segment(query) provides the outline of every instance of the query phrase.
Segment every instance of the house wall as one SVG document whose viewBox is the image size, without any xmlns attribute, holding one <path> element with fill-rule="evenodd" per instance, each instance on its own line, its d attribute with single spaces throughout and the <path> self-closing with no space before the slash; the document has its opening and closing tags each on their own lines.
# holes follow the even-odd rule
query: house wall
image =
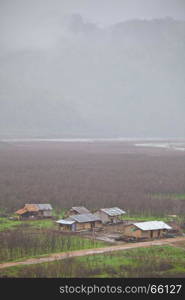
<svg viewBox="0 0 185 300">
<path fill-rule="evenodd" d="M 163 230 L 151 230 L 147 231 L 142 231 L 142 236 L 141 234 L 142 237 L 151 238 L 158 238 L 162 236 L 162 234 Z"/>
<path fill-rule="evenodd" d="M 107 214 L 102 211 L 97 211 L 95 214 L 101 219 L 102 223 L 106 223 L 111 221 L 111 220 Z"/>
<path fill-rule="evenodd" d="M 86 230 L 92 230 L 92 228 L 97 228 L 98 226 L 98 228 L 102 226 L 102 225 L 101 221 L 98 221 L 94 222 L 80 223 L 76 223 L 76 229 L 77 231 Z"/>
<path fill-rule="evenodd" d="M 39 211 L 35 214 L 39 217 L 42 217 L 43 215 L 43 211 Z"/>
<path fill-rule="evenodd" d="M 62 224 L 59 224 L 59 229 L 62 231 L 71 231 L 71 226 L 66 225 Z"/>
<path fill-rule="evenodd" d="M 30 219 L 34 217 L 36 218 L 38 216 L 38 212 L 27 212 L 21 215 L 20 216 L 21 219 Z"/>
<path fill-rule="evenodd" d="M 80 214 L 75 211 L 76 210 L 71 209 L 67 212 L 67 216 L 75 215 Z"/>
<path fill-rule="evenodd" d="M 141 237 L 145 238 L 149 238 L 150 240 L 151 236 L 151 231 L 150 230 L 148 231 L 141 231 Z M 153 233 L 154 235 L 154 232 Z"/>
<path fill-rule="evenodd" d="M 120 216 L 111 216 L 109 217 L 110 221 L 110 222 L 115 223 L 115 224 L 119 222 L 120 220 Z"/>
<path fill-rule="evenodd" d="M 95 227 L 102 227 L 102 222 L 100 221 L 96 221 L 95 223 Z"/>
<path fill-rule="evenodd" d="M 91 228 L 91 223 L 89 222 L 87 223 L 76 223 L 76 229 L 77 231 L 84 230 L 90 230 Z"/>
<path fill-rule="evenodd" d="M 52 211 L 50 210 L 45 210 L 47 211 L 43 211 L 43 216 L 46 217 L 51 217 L 52 215 Z"/>
<path fill-rule="evenodd" d="M 92 229 L 91 224 L 93 224 L 95 228 L 103 226 L 101 225 L 103 224 L 99 221 L 96 222 L 92 222 L 82 223 L 76 223 L 72 225 L 59 224 L 59 227 L 61 231 L 75 231 L 90 230 Z"/>
<path fill-rule="evenodd" d="M 31 212 L 27 212 L 20 216 L 20 218 L 31 218 L 33 216 L 36 218 L 48 217 L 52 217 L 52 211 L 48 211 L 48 210 L 46 211 L 41 211 Z"/>
<path fill-rule="evenodd" d="M 123 229 L 123 235 L 133 237 L 140 238 L 142 234 L 142 231 L 141 230 L 136 228 L 136 226 L 132 225 L 127 225 L 129 226 L 125 226 Z"/>
<path fill-rule="evenodd" d="M 101 222 L 105 224 L 109 222 L 113 223 L 116 223 L 121 220 L 121 216 L 110 216 L 108 215 L 104 212 L 100 210 L 95 213 L 95 214 L 103 221 Z"/>
<path fill-rule="evenodd" d="M 137 227 L 133 225 L 128 225 L 130 226 L 125 226 L 123 230 L 123 235 L 132 237 L 141 238 L 158 238 L 162 236 L 163 230 L 154 230 L 150 231 L 152 230 L 143 231 L 139 229 L 137 229 Z M 152 235 L 151 233 L 152 231 Z"/>
<path fill-rule="evenodd" d="M 76 230 L 76 224 L 74 223 L 72 224 L 67 224 L 69 225 L 63 224 L 59 224 L 59 229 L 62 231 L 75 232 Z"/>
</svg>

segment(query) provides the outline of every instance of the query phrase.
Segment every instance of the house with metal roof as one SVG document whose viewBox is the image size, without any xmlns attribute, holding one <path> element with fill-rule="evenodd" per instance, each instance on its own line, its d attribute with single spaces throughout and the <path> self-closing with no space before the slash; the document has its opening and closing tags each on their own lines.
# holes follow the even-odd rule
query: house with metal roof
<svg viewBox="0 0 185 300">
<path fill-rule="evenodd" d="M 150 238 L 148 239 L 158 238 L 162 237 L 164 233 L 168 232 L 167 231 L 172 229 L 172 227 L 162 221 L 147 221 L 145 222 L 138 222 L 124 226 L 124 230 L 123 235 L 128 237 L 143 238 Z"/>
<path fill-rule="evenodd" d="M 87 230 L 91 230 L 100 228 L 102 225 L 101 219 L 97 216 L 95 214 L 89 213 L 87 214 L 85 214 L 73 215 L 65 219 L 62 219 L 55 222 L 59 224 L 59 228 L 64 231 L 74 231 L 72 232 Z"/>
<path fill-rule="evenodd" d="M 75 221 L 68 218 L 64 219 L 62 219 L 55 222 L 59 225 L 59 229 L 63 231 L 71 231 L 75 232 L 76 230 L 76 228 Z"/>
<path fill-rule="evenodd" d="M 73 207 L 68 211 L 67 216 L 69 216 L 79 214 L 86 214 L 90 213 L 90 212 L 87 208 L 83 206 L 78 206 L 80 207 Z"/>
<path fill-rule="evenodd" d="M 17 210 L 15 213 L 21 218 L 41 218 L 52 217 L 52 206 L 49 204 L 25 204 L 25 206 L 21 209 Z"/>
<path fill-rule="evenodd" d="M 110 208 L 102 208 L 97 211 L 96 212 L 95 214 L 101 219 L 104 224 L 109 223 L 118 223 L 120 222 L 122 218 L 126 213 L 125 211 L 117 207 L 114 207 Z"/>
</svg>

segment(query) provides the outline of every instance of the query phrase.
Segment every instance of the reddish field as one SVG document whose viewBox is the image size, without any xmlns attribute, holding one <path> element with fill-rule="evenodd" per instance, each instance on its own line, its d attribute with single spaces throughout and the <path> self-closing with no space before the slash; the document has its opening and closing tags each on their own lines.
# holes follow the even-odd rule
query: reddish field
<svg viewBox="0 0 185 300">
<path fill-rule="evenodd" d="M 118 206 L 132 213 L 140 213 L 145 212 L 154 214 L 173 213 L 185 213 L 185 199 L 179 198 L 180 199 L 173 198 L 173 194 L 177 194 L 181 195 L 185 194 L 185 152 L 155 148 L 149 148 L 135 147 L 132 143 L 124 142 L 65 143 L 61 142 L 35 142 L 29 143 L 23 142 L 6 144 L 0 143 L 0 209 L 6 208 L 9 211 L 13 211 L 19 208 L 26 203 L 50 203 L 57 208 L 68 208 L 72 206 L 83 205 L 93 209 L 101 207 Z M 171 194 L 171 197 L 153 197 L 152 194 Z"/>
</svg>

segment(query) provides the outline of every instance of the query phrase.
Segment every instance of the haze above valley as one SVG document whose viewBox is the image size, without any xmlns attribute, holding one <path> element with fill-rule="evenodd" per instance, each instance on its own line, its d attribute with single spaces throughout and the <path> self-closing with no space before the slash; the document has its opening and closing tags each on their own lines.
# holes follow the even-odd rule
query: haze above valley
<svg viewBox="0 0 185 300">
<path fill-rule="evenodd" d="M 0 7 L 1 15 L 0 28 L 0 138 L 112 138 L 116 137 L 133 138 L 185 138 L 185 133 L 185 22 L 185 8 L 184 1 L 154 1 L 123 1 L 102 1 L 77 1 L 56 1 L 0 1 Z"/>
</svg>

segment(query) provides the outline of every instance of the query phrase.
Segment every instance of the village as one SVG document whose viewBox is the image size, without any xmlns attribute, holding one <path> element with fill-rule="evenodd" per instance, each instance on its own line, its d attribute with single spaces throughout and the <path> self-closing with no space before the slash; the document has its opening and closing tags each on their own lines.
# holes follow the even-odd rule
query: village
<svg viewBox="0 0 185 300">
<path fill-rule="evenodd" d="M 57 220 L 52 214 L 53 209 L 51 204 L 25 204 L 25 206 L 15 212 L 19 219 L 20 220 L 33 220 L 51 218 L 56 225 L 60 234 L 72 234 L 79 235 L 96 240 L 100 240 L 112 243 L 129 242 L 142 242 L 155 239 L 170 238 L 184 235 L 181 227 L 173 219 L 168 224 L 161 220 L 145 221 L 138 221 L 137 219 L 133 221 L 127 220 L 127 212 L 119 207 L 101 208 L 92 212 L 84 206 L 73 207 L 66 212 L 64 218 Z"/>
</svg>

